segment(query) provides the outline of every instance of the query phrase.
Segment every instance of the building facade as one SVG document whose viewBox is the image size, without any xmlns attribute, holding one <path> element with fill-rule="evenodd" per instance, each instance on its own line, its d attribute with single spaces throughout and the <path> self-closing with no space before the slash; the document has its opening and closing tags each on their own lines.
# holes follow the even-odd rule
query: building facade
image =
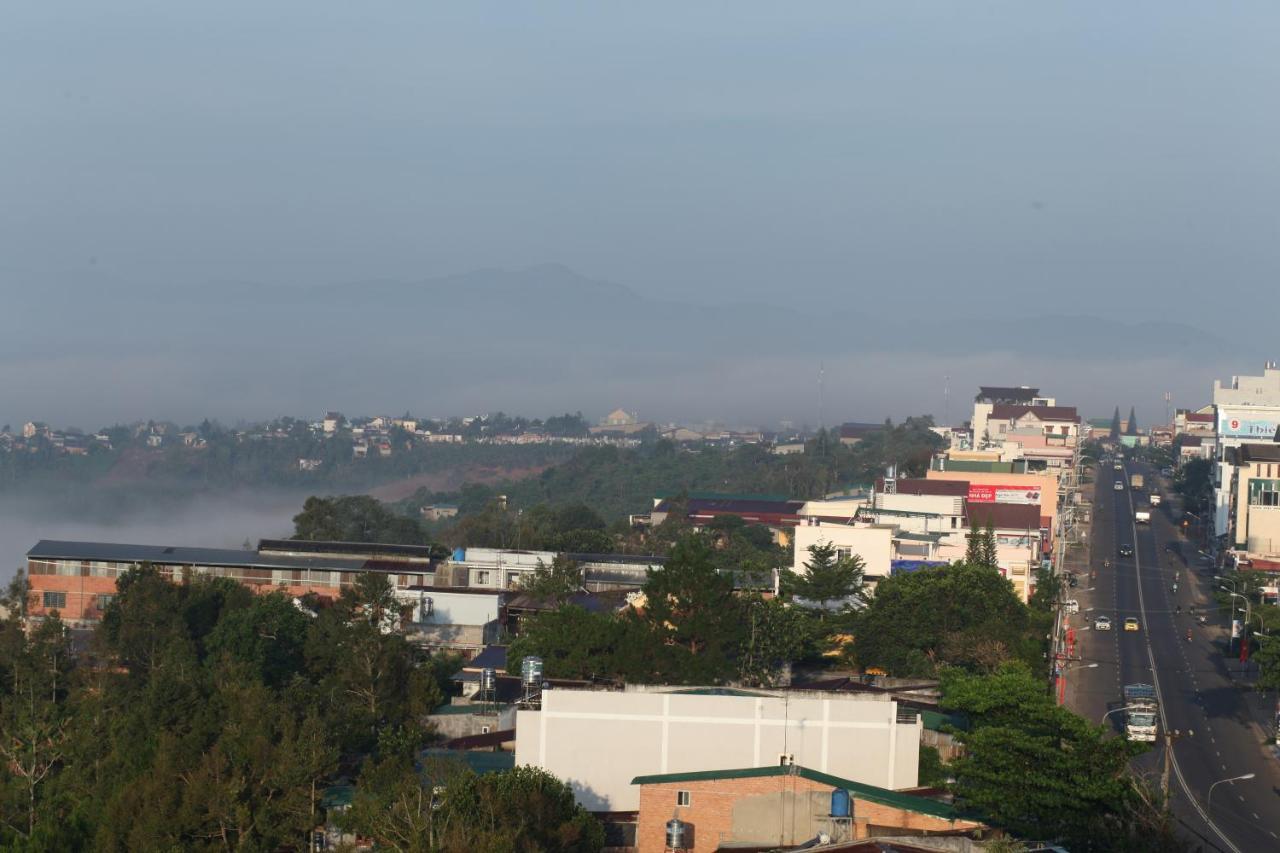
<svg viewBox="0 0 1280 853">
<path fill-rule="evenodd" d="M 799 764 L 868 784 L 891 788 L 908 788 L 917 785 L 921 722 L 918 716 L 883 696 L 835 696 L 819 693 L 657 687 L 619 692 L 553 689 L 542 693 L 541 708 L 517 713 L 516 763 L 540 767 L 568 782 L 583 807 L 598 812 L 633 811 L 639 807 L 639 790 L 631 783 L 635 777 L 650 774 Z M 606 748 L 610 759 L 600 760 Z"/>
</svg>

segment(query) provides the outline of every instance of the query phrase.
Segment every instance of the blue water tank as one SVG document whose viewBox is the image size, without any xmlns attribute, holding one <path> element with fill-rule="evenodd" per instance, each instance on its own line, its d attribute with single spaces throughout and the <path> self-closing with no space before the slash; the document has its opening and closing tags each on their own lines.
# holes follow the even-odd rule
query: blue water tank
<svg viewBox="0 0 1280 853">
<path fill-rule="evenodd" d="M 465 561 L 465 548 L 460 547 L 453 550 L 452 561 L 461 562 Z"/>
<path fill-rule="evenodd" d="M 851 817 L 851 799 L 849 793 L 843 789 L 837 789 L 832 791 L 830 816 L 837 818 L 847 818 Z"/>
</svg>

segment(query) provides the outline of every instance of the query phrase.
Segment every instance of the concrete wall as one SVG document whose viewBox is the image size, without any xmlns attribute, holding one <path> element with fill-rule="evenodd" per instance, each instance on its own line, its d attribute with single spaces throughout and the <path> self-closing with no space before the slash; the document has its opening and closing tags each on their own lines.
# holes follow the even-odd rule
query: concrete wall
<svg viewBox="0 0 1280 853">
<path fill-rule="evenodd" d="M 431 589 L 397 591 L 397 597 L 402 603 L 412 605 L 418 608 L 413 617 L 414 622 L 426 625 L 482 626 L 498 620 L 502 601 L 501 596 L 494 594 L 449 592 Z M 422 604 L 429 604 L 429 612 L 423 613 Z"/>
<path fill-rule="evenodd" d="M 781 754 L 793 755 L 796 764 L 889 789 L 912 787 L 917 783 L 921 722 L 898 723 L 896 702 L 852 697 L 822 698 L 759 697 L 562 690 L 544 692 L 541 710 L 518 712 L 516 763 L 542 767 L 572 785 L 579 803 L 591 811 L 624 811 L 637 809 L 640 796 L 630 779 L 647 774 L 770 766 L 778 764 Z"/>
<path fill-rule="evenodd" d="M 810 559 L 808 548 L 813 545 L 829 542 L 839 548 L 847 548 L 854 554 L 861 556 L 865 563 L 865 575 L 883 577 L 888 576 L 892 557 L 892 542 L 893 530 L 887 527 L 859 527 L 837 524 L 817 525 L 800 525 L 794 529 L 794 547 L 793 570 L 799 573 L 806 572 L 804 564 Z"/>
</svg>

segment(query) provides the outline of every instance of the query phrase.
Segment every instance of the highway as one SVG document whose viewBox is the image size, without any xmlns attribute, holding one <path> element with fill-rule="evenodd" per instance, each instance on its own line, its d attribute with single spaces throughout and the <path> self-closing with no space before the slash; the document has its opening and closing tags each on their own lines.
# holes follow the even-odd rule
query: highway
<svg viewBox="0 0 1280 853">
<path fill-rule="evenodd" d="M 1237 656 L 1227 654 L 1230 640 L 1227 617 L 1218 614 L 1211 593 L 1216 586 L 1212 569 L 1181 536 L 1175 524 L 1178 511 L 1158 473 L 1146 466 L 1126 461 L 1123 472 L 1100 466 L 1095 481 L 1090 557 L 1097 578 L 1081 575 L 1078 587 L 1066 592 L 1080 601 L 1081 613 L 1070 618 L 1080 662 L 1068 666 L 1066 698 L 1071 709 L 1097 721 L 1109 710 L 1121 707 L 1121 685 L 1140 682 L 1156 684 L 1160 695 L 1162 733 L 1176 732 L 1170 764 L 1170 804 L 1189 840 L 1206 850 L 1241 851 L 1280 850 L 1280 763 L 1267 741 L 1265 708 L 1275 704 L 1251 692 L 1243 682 Z M 1128 485 L 1131 473 L 1143 473 L 1148 492 L 1158 487 L 1166 499 L 1161 507 L 1151 509 L 1151 525 L 1134 524 L 1134 507 L 1146 508 L 1146 493 L 1135 494 Z M 1133 763 L 1141 774 L 1159 784 L 1168 742 L 1160 742 Z M 1107 614 L 1115 624 L 1111 632 L 1092 630 L 1093 616 Z M 1254 779 L 1217 785 L 1209 804 L 1208 791 L 1215 781 L 1254 772 Z M 1123 713 L 1117 711 L 1105 720 L 1118 736 L 1123 736 Z M 1122 621 L 1130 616 L 1140 619 L 1141 631 L 1125 633 Z M 1121 544 L 1135 545 L 1133 557 L 1119 557 Z M 1204 626 L 1189 612 L 1192 607 L 1210 617 Z M 1116 479 L 1123 479 L 1123 491 L 1113 489 Z"/>
</svg>

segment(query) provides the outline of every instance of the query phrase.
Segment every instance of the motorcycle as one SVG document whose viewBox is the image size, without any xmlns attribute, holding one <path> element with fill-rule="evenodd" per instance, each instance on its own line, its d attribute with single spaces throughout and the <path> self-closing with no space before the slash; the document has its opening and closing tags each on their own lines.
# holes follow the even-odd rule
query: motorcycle
<svg viewBox="0 0 1280 853">
<path fill-rule="evenodd" d="M 1186 639 L 1189 643 L 1192 639 L 1192 632 L 1189 628 L 1186 633 Z"/>
</svg>

